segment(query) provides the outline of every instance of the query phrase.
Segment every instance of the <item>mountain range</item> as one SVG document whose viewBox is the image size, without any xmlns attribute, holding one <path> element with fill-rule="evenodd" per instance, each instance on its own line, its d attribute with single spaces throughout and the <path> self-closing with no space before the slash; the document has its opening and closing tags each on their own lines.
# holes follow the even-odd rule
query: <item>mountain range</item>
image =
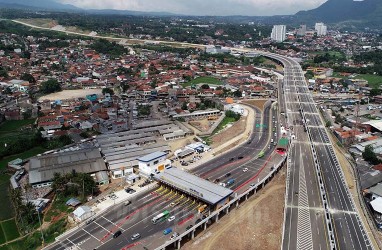
<svg viewBox="0 0 382 250">
<path fill-rule="evenodd" d="M 311 10 L 298 12 L 294 15 L 290 15 L 267 17 L 259 17 L 260 21 L 271 24 L 274 23 L 297 24 L 312 24 L 316 22 L 322 22 L 341 27 L 359 27 L 363 28 L 367 27 L 380 28 L 382 21 L 382 0 L 328 0 L 317 8 Z M 107 9 L 101 10 L 87 9 L 85 10 L 69 4 L 63 4 L 50 0 L 35 0 L 31 1 L 19 0 L 12 0 L 12 3 L 8 0 L 0 0 L 0 7 L 11 8 L 18 8 L 42 10 L 53 10 L 60 11 L 81 12 L 91 14 L 124 15 L 176 16 L 180 16 L 182 15 L 165 12 L 146 12 L 126 10 L 117 10 Z M 245 20 L 246 18 L 236 16 L 231 18 L 241 19 Z"/>
</svg>

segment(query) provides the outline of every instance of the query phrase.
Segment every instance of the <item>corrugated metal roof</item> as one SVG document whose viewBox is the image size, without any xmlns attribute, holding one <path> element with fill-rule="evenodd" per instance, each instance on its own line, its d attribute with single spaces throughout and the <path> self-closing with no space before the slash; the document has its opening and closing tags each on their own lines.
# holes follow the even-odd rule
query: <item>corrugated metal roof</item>
<svg viewBox="0 0 382 250">
<path fill-rule="evenodd" d="M 154 152 L 139 158 L 136 160 L 143 162 L 149 162 L 156 159 L 161 157 L 167 155 L 167 153 L 161 151 L 157 151 L 155 152 Z"/>
<path fill-rule="evenodd" d="M 50 154 L 32 158 L 30 160 L 29 179 L 29 183 L 32 184 L 50 181 L 53 179 L 54 173 L 59 173 L 63 174 L 70 173 L 74 170 L 74 171 L 82 173 L 94 173 L 100 171 L 106 170 L 106 166 L 97 147 L 96 148 L 85 149 L 74 151 L 69 151 L 60 153 Z"/>
<path fill-rule="evenodd" d="M 211 205 L 216 205 L 217 203 L 231 195 L 233 191 L 203 179 L 174 167 L 172 167 L 154 176 L 155 179 L 166 184 L 177 188 L 184 192 L 196 197 L 201 200 Z"/>
</svg>

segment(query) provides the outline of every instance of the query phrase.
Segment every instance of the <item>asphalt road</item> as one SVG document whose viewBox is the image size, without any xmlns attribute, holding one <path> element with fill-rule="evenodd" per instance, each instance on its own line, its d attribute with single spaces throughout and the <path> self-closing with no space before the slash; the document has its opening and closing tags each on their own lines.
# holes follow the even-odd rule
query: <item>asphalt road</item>
<svg viewBox="0 0 382 250">
<path fill-rule="evenodd" d="M 285 74 L 283 90 L 285 99 L 289 126 L 292 126 L 297 137 L 290 150 L 290 159 L 288 159 L 287 198 L 282 249 L 330 249 L 330 240 L 329 233 L 325 218 L 325 208 L 331 215 L 332 229 L 334 233 L 334 245 L 336 249 L 373 249 L 356 210 L 341 170 L 328 137 L 323 123 L 306 84 L 302 71 L 298 63 L 288 58 L 276 55 L 269 56 L 281 61 L 285 67 Z M 318 163 L 322 169 L 319 174 L 323 177 L 325 199 L 327 203 L 326 208 L 323 204 L 314 161 L 311 144 L 317 153 Z M 303 119 L 300 110 L 305 117 L 311 137 L 304 130 L 302 123 Z"/>
<path fill-rule="evenodd" d="M 51 246 L 47 249 L 58 249 L 63 250 L 75 246 L 79 249 L 129 249 L 133 248 L 138 249 L 145 247 L 152 249 L 162 244 L 169 239 L 171 235 L 163 235 L 163 230 L 169 228 L 179 233 L 185 231 L 186 227 L 193 224 L 201 216 L 197 213 L 197 209 L 201 204 L 181 194 L 160 187 L 155 190 L 151 190 L 141 194 L 133 199 L 131 205 L 125 206 L 122 204 L 116 205 L 102 215 L 97 216 L 97 219 L 88 225 L 79 228 Z M 239 192 L 243 191 L 248 188 L 250 183 L 247 185 L 241 185 L 255 176 L 263 166 L 267 158 L 273 150 L 273 147 L 268 148 L 267 145 L 271 138 L 275 138 L 274 131 L 270 135 L 270 131 L 277 121 L 277 118 L 273 120 L 273 114 L 270 106 L 264 110 L 264 115 L 262 120 L 262 113 L 257 110 L 253 132 L 248 141 L 227 154 L 223 154 L 200 166 L 193 170 L 193 173 L 211 181 L 217 178 L 221 181 L 226 181 L 231 178 L 235 178 L 235 183 L 230 188 Z M 171 215 L 175 215 L 175 220 L 170 222 L 165 220 L 155 225 L 151 223 L 151 218 L 165 210 L 169 210 Z M 264 157 L 255 161 L 251 159 L 257 156 L 264 147 L 266 149 Z M 122 233 L 118 238 L 113 239 L 113 234 L 120 229 Z M 142 236 L 136 240 L 132 240 L 131 235 L 138 233 Z M 180 203 L 174 207 L 170 205 L 173 202 Z M 261 122 L 265 125 L 261 127 L 257 127 Z M 244 172 L 243 168 L 248 168 L 248 171 Z M 229 178 L 225 175 L 230 172 Z"/>
</svg>

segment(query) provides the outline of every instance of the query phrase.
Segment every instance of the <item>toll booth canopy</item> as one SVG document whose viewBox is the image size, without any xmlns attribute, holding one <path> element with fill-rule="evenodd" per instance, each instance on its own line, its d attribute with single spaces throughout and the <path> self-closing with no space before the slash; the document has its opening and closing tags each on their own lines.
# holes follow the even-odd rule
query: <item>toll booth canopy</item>
<svg viewBox="0 0 382 250">
<path fill-rule="evenodd" d="M 189 173 L 186 172 L 174 167 L 173 167 L 153 176 L 154 179 L 158 181 L 196 198 L 212 206 L 216 206 L 220 202 L 227 200 L 233 192 L 233 191 L 229 189 L 213 183 Z"/>
</svg>

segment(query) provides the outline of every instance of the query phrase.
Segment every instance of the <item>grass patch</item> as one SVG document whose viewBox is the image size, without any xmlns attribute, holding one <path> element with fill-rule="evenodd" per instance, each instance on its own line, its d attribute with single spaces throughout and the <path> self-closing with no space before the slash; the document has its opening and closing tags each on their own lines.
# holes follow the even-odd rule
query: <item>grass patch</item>
<svg viewBox="0 0 382 250">
<path fill-rule="evenodd" d="M 354 77 L 357 79 L 362 79 L 367 80 L 370 87 L 375 88 L 379 88 L 379 87 L 382 83 L 382 76 L 370 74 L 361 74 Z"/>
<path fill-rule="evenodd" d="M 12 218 L 14 215 L 13 207 L 12 207 L 10 199 L 8 190 L 9 186 L 9 180 L 10 176 L 6 174 L 1 174 L 0 177 L 0 199 L 2 203 L 2 205 L 0 207 L 0 220 L 4 220 Z"/>
<path fill-rule="evenodd" d="M 227 115 L 220 123 L 213 132 L 213 134 L 215 134 L 219 132 L 227 126 L 228 124 L 236 122 L 235 118 L 231 117 L 227 117 Z"/>
<path fill-rule="evenodd" d="M 6 240 L 9 241 L 13 240 L 19 237 L 20 236 L 16 223 L 14 219 L 10 219 L 12 220 L 9 220 L 1 222 L 1 226 L 3 229 L 5 236 Z"/>
<path fill-rule="evenodd" d="M 20 158 L 24 160 L 25 159 L 32 157 L 36 155 L 44 152 L 48 150 L 44 148 L 39 146 L 34 148 L 33 148 L 22 153 L 6 157 L 0 161 L 0 170 L 5 169 L 8 163 L 9 162 L 15 159 Z"/>
<path fill-rule="evenodd" d="M 1 247 L 0 246 L 0 250 L 23 250 L 28 249 L 24 245 L 24 240 L 18 240 L 20 241 L 16 241 L 8 244 Z M 32 248 L 28 248 L 30 249 Z"/>
<path fill-rule="evenodd" d="M 32 124 L 35 122 L 35 119 L 30 119 L 26 120 L 20 120 L 10 121 L 6 121 L 2 124 L 0 126 L 0 132 L 9 132 L 13 131 L 18 130 L 24 126 Z"/>
<path fill-rule="evenodd" d="M 219 79 L 212 77 L 199 77 L 197 78 L 192 80 L 186 83 L 182 84 L 183 87 L 185 87 L 198 84 L 208 84 L 221 85 L 222 83 Z"/>
<path fill-rule="evenodd" d="M 0 225 L 0 244 L 2 244 L 6 242 L 6 240 L 5 236 L 4 231 Z"/>
</svg>

